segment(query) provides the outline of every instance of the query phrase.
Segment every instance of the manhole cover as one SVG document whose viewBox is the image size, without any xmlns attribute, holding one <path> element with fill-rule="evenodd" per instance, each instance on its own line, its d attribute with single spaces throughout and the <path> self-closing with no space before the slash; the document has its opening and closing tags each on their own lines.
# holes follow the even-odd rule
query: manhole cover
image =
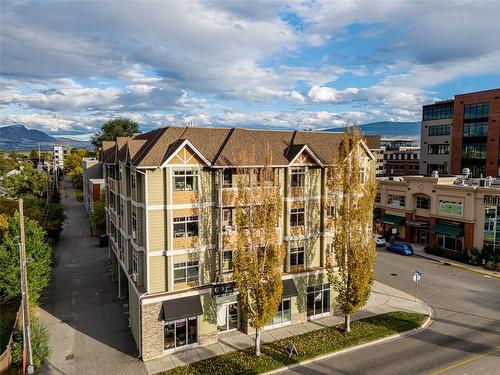
<svg viewBox="0 0 500 375">
<path fill-rule="evenodd" d="M 74 355 L 72 354 L 66 356 L 66 360 L 70 360 L 74 359 Z"/>
<path fill-rule="evenodd" d="M 391 273 L 390 276 L 398 276 L 398 274 L 396 273 Z"/>
</svg>

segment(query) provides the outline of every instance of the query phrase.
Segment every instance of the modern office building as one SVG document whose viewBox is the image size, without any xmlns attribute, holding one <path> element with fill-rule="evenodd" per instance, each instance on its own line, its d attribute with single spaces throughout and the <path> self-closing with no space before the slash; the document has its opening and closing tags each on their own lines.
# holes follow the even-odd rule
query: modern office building
<svg viewBox="0 0 500 375">
<path fill-rule="evenodd" d="M 264 166 L 266 153 L 272 157 L 269 185 L 279 190 L 283 199 L 283 209 L 278 230 L 287 250 L 284 268 L 282 301 L 276 316 L 268 325 L 268 329 L 332 314 L 334 297 L 325 270 L 327 248 L 331 247 L 333 235 L 324 229 L 326 217 L 335 211 L 324 207 L 323 198 L 326 192 L 326 167 L 334 163 L 343 138 L 341 133 L 302 131 L 274 131 L 214 128 L 168 127 L 103 144 L 100 156 L 104 166 L 110 252 L 118 284 L 118 296 L 128 300 L 130 328 L 142 358 L 147 360 L 189 347 L 217 342 L 225 332 L 237 329 L 250 333 L 247 324 L 238 307 L 238 292 L 232 279 L 232 255 L 236 245 L 235 200 L 237 178 L 242 166 L 242 152 L 247 152 L 246 166 Z M 363 172 L 374 173 L 374 158 L 364 142 L 360 142 L 363 154 Z"/>
<path fill-rule="evenodd" d="M 494 89 L 485 91 L 456 95 L 454 99 L 423 106 L 421 138 L 421 153 L 420 174 L 430 175 L 434 170 L 442 174 L 460 175 L 464 168 L 469 168 L 472 177 L 490 176 L 495 177 L 500 175 L 499 161 L 500 157 L 500 89 Z"/>
<path fill-rule="evenodd" d="M 383 232 L 388 239 L 402 240 L 407 242 L 437 245 L 447 250 L 454 251 L 464 248 L 479 248 L 488 247 L 500 252 L 500 180 L 482 179 L 465 179 L 461 177 L 444 177 L 404 176 L 391 179 L 385 178 L 379 180 L 377 196 L 375 202 L 375 220 L 381 223 Z"/>
</svg>

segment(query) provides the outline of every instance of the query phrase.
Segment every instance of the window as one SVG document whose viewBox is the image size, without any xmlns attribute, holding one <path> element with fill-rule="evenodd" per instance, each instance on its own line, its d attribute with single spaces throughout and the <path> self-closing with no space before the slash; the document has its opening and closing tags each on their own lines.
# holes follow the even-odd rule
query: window
<svg viewBox="0 0 500 375">
<path fill-rule="evenodd" d="M 378 192 L 377 191 L 375 199 L 375 203 L 376 203 L 380 204 L 381 202 L 381 194 L 382 193 Z"/>
<path fill-rule="evenodd" d="M 476 122 L 464 123 L 464 127 L 463 132 L 464 137 L 486 137 L 488 134 L 488 123 L 487 121 L 484 121 L 480 122 Z"/>
<path fill-rule="evenodd" d="M 305 186 L 305 169 L 303 168 L 292 168 L 291 173 L 291 186 L 294 187 L 301 187 Z"/>
<path fill-rule="evenodd" d="M 463 206 L 464 206 L 463 202 L 455 202 L 440 200 L 439 203 L 439 212 L 442 213 L 462 216 L 463 214 Z"/>
<path fill-rule="evenodd" d="M 418 196 L 416 202 L 416 207 L 422 209 L 430 209 L 430 202 L 431 202 L 430 198 L 426 197 L 422 197 Z"/>
<path fill-rule="evenodd" d="M 428 164 L 427 169 L 427 173 L 430 174 L 434 171 L 436 171 L 440 174 L 448 174 L 448 165 L 446 164 Z"/>
<path fill-rule="evenodd" d="M 485 159 L 486 157 L 486 143 L 463 143 L 462 157 L 466 159 Z"/>
<path fill-rule="evenodd" d="M 451 129 L 451 125 L 437 125 L 433 126 L 429 126 L 428 133 L 429 136 L 441 136 L 450 135 Z"/>
<path fill-rule="evenodd" d="M 360 167 L 360 174 L 359 179 L 360 177 L 360 182 L 363 183 L 367 180 L 365 180 L 366 178 L 365 169 L 364 167 Z"/>
<path fill-rule="evenodd" d="M 472 119 L 487 118 L 489 113 L 489 104 L 487 103 L 478 103 L 476 104 L 468 104 L 464 105 L 464 120 Z"/>
<path fill-rule="evenodd" d="M 192 216 L 188 217 L 177 217 L 173 219 L 174 223 L 174 238 L 191 237 L 198 236 L 198 216 Z"/>
<path fill-rule="evenodd" d="M 223 187 L 233 187 L 233 182 L 232 184 L 233 176 L 233 172 L 235 172 L 231 169 L 224 169 L 223 174 Z"/>
<path fill-rule="evenodd" d="M 292 208 L 291 210 L 290 225 L 293 226 L 300 226 L 304 225 L 304 208 Z"/>
<path fill-rule="evenodd" d="M 136 189 L 136 176 L 135 174 L 131 174 L 131 187 L 132 189 Z"/>
<path fill-rule="evenodd" d="M 405 198 L 407 198 L 403 195 L 400 195 L 388 194 L 387 204 L 392 205 L 400 206 L 401 207 L 405 207 Z"/>
<path fill-rule="evenodd" d="M 291 272 L 295 272 L 298 271 L 303 270 L 304 266 L 304 257 L 305 253 L 303 245 L 302 247 L 298 247 L 290 248 L 290 268 Z"/>
<path fill-rule="evenodd" d="M 222 227 L 232 227 L 233 225 L 233 220 L 232 209 L 223 209 L 222 214 Z"/>
<path fill-rule="evenodd" d="M 429 105 L 423 107 L 423 115 L 422 117 L 423 121 L 443 119 L 452 118 L 453 116 L 453 101 L 448 103 L 444 103 Z"/>
<path fill-rule="evenodd" d="M 198 177 L 198 170 L 178 170 L 174 172 L 174 191 L 197 191 Z"/>
<path fill-rule="evenodd" d="M 189 262 L 174 263 L 174 284 L 193 283 L 198 283 L 199 279 L 199 261 L 187 261 Z"/>
<path fill-rule="evenodd" d="M 334 205 L 330 205 L 332 206 L 327 207 L 327 211 L 326 212 L 327 216 L 334 217 L 336 216 L 336 207 Z"/>
<path fill-rule="evenodd" d="M 222 267 L 223 273 L 225 273 L 233 271 L 233 250 L 224 250 L 223 253 L 223 258 Z"/>
<path fill-rule="evenodd" d="M 330 312 L 330 284 L 320 284 L 313 286 L 307 287 L 307 316 L 309 317 L 321 315 Z"/>
<path fill-rule="evenodd" d="M 174 321 L 164 323 L 164 350 L 167 350 L 185 346 L 197 343 L 197 317 L 190 317 Z"/>
<path fill-rule="evenodd" d="M 428 154 L 449 154 L 449 144 L 430 144 L 432 145 L 428 145 Z"/>
<path fill-rule="evenodd" d="M 137 231 L 137 218 L 135 210 L 134 212 L 133 210 L 131 214 L 132 220 L 132 229 L 133 231 Z"/>
<path fill-rule="evenodd" d="M 291 321 L 291 302 L 290 298 L 286 298 L 281 301 L 280 302 L 278 306 L 278 310 L 276 314 L 271 322 L 267 324 L 267 326 L 271 326 L 280 325 Z"/>
<path fill-rule="evenodd" d="M 138 255 L 137 251 L 133 251 L 132 260 L 132 272 L 137 274 L 138 272 Z"/>
</svg>

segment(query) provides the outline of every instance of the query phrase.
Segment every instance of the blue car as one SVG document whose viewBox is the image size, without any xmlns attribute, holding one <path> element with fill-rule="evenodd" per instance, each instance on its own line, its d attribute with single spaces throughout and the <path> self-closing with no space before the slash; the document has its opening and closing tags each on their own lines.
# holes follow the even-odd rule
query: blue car
<svg viewBox="0 0 500 375">
<path fill-rule="evenodd" d="M 401 242 L 397 242 L 399 243 L 391 243 L 387 245 L 386 249 L 389 251 L 397 253 L 404 255 L 413 255 L 413 249 L 411 245 L 407 243 Z"/>
</svg>

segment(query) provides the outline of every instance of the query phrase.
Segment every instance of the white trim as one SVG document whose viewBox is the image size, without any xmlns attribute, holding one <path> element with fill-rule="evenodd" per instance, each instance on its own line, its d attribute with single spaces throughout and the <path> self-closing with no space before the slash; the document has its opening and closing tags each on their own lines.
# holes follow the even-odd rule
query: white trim
<svg viewBox="0 0 500 375">
<path fill-rule="evenodd" d="M 320 160 L 310 149 L 307 145 L 306 143 L 297 154 L 290 162 L 289 165 L 292 166 L 292 165 L 299 156 L 305 151 L 307 151 L 310 156 L 316 161 L 319 166 L 323 167 L 323 163 Z"/>
<path fill-rule="evenodd" d="M 313 196 L 307 196 L 289 197 L 285 199 L 289 202 L 296 202 L 314 200 L 321 200 L 323 196 L 319 195 L 315 195 Z"/>
<path fill-rule="evenodd" d="M 191 248 L 187 249 L 169 250 L 159 250 L 151 251 L 147 252 L 148 256 L 166 256 L 170 257 L 180 255 L 192 254 L 201 253 L 205 252 L 207 250 L 211 250 L 215 249 L 215 245 L 210 245 L 209 247 Z"/>
<path fill-rule="evenodd" d="M 141 208 L 146 209 L 146 205 L 144 203 L 140 203 L 136 201 L 131 199 L 130 201 L 132 206 L 139 208 Z M 140 171 L 139 173 L 141 173 Z"/>
<path fill-rule="evenodd" d="M 185 289 L 181 291 L 161 292 L 161 295 L 156 296 L 148 295 L 152 297 L 143 300 L 143 304 L 149 304 L 166 301 L 174 299 L 186 297 L 211 293 L 211 286 L 202 290 Z M 173 271 L 172 274 L 173 276 Z"/>
<path fill-rule="evenodd" d="M 155 205 L 149 205 L 145 208 L 148 210 L 168 210 L 181 209 L 202 208 L 214 207 L 217 205 L 213 202 L 203 202 L 201 203 L 195 203 L 177 204 Z"/>
<path fill-rule="evenodd" d="M 178 152 L 180 150 L 186 146 L 186 145 L 190 147 L 203 161 L 207 166 L 211 166 L 211 163 L 204 157 L 202 153 L 197 150 L 189 141 L 189 140 L 185 139 L 172 153 L 172 154 L 164 163 L 159 166 L 159 168 L 165 168 L 167 165 Z M 188 164 L 180 164 L 183 166 L 188 166 Z M 199 163 L 195 165 L 199 166 Z"/>
</svg>

